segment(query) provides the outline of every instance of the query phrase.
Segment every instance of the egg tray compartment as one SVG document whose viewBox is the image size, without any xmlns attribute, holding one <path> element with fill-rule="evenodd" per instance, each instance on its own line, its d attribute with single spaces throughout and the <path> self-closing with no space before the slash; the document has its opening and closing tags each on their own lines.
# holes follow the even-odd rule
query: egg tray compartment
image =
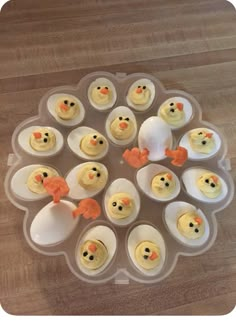
<svg viewBox="0 0 236 323">
<path fill-rule="evenodd" d="M 125 284 L 132 280 L 144 283 L 154 283 L 162 280 L 169 275 L 175 266 L 179 255 L 192 256 L 204 253 L 215 241 L 217 233 L 217 222 L 214 214 L 228 205 L 234 196 L 234 185 L 231 177 L 228 172 L 230 168 L 230 162 L 226 159 L 227 147 L 225 139 L 216 127 L 202 120 L 201 108 L 196 100 L 190 95 L 182 91 L 174 90 L 165 90 L 159 80 L 149 74 L 139 73 L 128 75 L 121 73 L 115 75 L 105 72 L 97 72 L 88 75 L 81 79 L 76 87 L 66 86 L 54 88 L 44 95 L 39 104 L 39 115 L 26 120 L 15 129 L 12 139 L 13 154 L 9 155 L 8 165 L 11 166 L 7 173 L 5 181 L 5 190 L 9 199 L 16 207 L 25 211 L 23 228 L 26 239 L 30 246 L 39 253 L 52 256 L 64 254 L 70 270 L 81 280 L 92 283 L 103 283 L 113 279 L 115 283 Z M 202 167 L 215 172 L 224 179 L 228 187 L 228 194 L 221 202 L 209 204 L 198 201 L 187 194 L 181 181 L 181 190 L 179 195 L 170 202 L 157 202 L 146 196 L 139 188 L 136 181 L 136 170 L 131 168 L 122 158 L 124 150 L 138 145 L 137 135 L 133 143 L 125 147 L 118 147 L 109 141 L 109 152 L 100 162 L 107 166 L 109 173 L 109 178 L 104 190 L 94 197 L 103 207 L 102 215 L 96 220 L 86 220 L 81 216 L 75 229 L 67 239 L 58 244 L 44 247 L 36 244 L 32 241 L 30 234 L 30 226 L 36 214 L 51 201 L 51 196 L 39 201 L 23 201 L 13 194 L 10 187 L 12 176 L 22 167 L 32 164 L 43 164 L 51 166 L 58 170 L 63 177 L 74 167 L 79 164 L 85 162 L 71 151 L 67 143 L 67 136 L 74 129 L 81 126 L 87 126 L 95 129 L 106 136 L 105 129 L 106 118 L 112 109 L 119 106 L 127 106 L 126 95 L 131 84 L 141 78 L 148 78 L 154 83 L 156 91 L 155 98 L 150 108 L 144 112 L 139 112 L 132 109 L 136 117 L 138 129 L 144 120 L 151 116 L 156 116 L 158 108 L 166 99 L 177 96 L 185 98 L 191 103 L 193 110 L 193 116 L 188 124 L 177 130 L 172 130 L 175 148 L 182 135 L 191 129 L 201 127 L 209 127 L 218 133 L 222 142 L 220 149 L 214 156 L 206 160 L 198 161 L 187 161 L 181 168 L 171 165 L 169 157 L 155 163 L 169 168 L 180 178 L 185 169 L 196 166 Z M 117 247 L 116 252 L 109 266 L 100 274 L 93 276 L 89 276 L 80 271 L 75 261 L 75 249 L 79 241 L 85 232 L 91 228 L 101 224 L 110 227 L 116 235 L 117 241 Z M 210 234 L 206 243 L 200 247 L 189 247 L 178 242 L 169 232 L 163 219 L 166 206 L 175 201 L 184 201 L 193 205 L 202 210 L 209 222 Z M 147 276 L 140 272 L 133 264 L 128 254 L 127 247 L 127 238 L 132 229 L 140 224 L 148 224 L 154 226 L 162 234 L 166 248 L 166 259 L 161 271 L 155 276 Z M 115 225 L 109 221 L 105 214 L 103 199 L 106 191 L 112 181 L 122 177 L 132 181 L 140 193 L 141 207 L 136 221 L 124 227 Z M 50 126 L 59 130 L 64 138 L 64 147 L 57 156 L 47 157 L 37 157 L 29 155 L 22 150 L 17 140 L 19 134 L 23 129 L 33 125 L 42 126 Z M 58 123 L 49 113 L 47 107 L 47 101 L 50 96 L 57 93 L 71 94 L 79 98 L 85 108 L 85 117 L 81 124 L 71 127 L 66 127 Z M 115 105 L 107 111 L 98 111 L 91 106 L 87 97 L 87 90 L 90 83 L 100 77 L 108 78 L 115 86 L 117 93 L 117 99 Z M 67 197 L 62 199 L 72 201 L 76 206 L 78 201 Z"/>
</svg>

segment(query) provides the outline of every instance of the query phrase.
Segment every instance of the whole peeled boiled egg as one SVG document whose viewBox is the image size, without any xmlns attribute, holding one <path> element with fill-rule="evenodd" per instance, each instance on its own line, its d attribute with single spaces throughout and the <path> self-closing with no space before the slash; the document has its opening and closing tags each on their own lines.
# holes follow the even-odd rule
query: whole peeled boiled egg
<svg viewBox="0 0 236 323">
<path fill-rule="evenodd" d="M 169 126 L 159 117 L 154 116 L 145 120 L 142 124 L 139 131 L 138 140 L 138 145 L 141 150 L 148 149 L 149 153 L 148 158 L 151 161 L 156 161 L 161 160 L 165 158 L 165 152 L 166 148 L 171 149 L 173 140 L 171 130 Z"/>
</svg>

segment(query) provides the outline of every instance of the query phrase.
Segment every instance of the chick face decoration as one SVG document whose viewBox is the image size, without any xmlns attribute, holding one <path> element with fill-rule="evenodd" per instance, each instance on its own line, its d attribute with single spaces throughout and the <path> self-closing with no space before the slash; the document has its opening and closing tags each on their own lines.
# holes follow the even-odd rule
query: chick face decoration
<svg viewBox="0 0 236 323">
<path fill-rule="evenodd" d="M 172 174 L 167 172 L 163 172 L 158 174 L 152 179 L 151 186 L 152 192 L 153 192 L 155 196 L 165 198 L 169 197 L 173 192 L 175 189 L 176 185 L 175 180 Z"/>
<path fill-rule="evenodd" d="M 187 212 L 180 216 L 177 220 L 177 227 L 180 233 L 185 237 L 192 240 L 198 239 L 202 237 L 205 231 L 205 226 L 204 221 L 196 212 L 192 211 L 193 212 Z"/>
<path fill-rule="evenodd" d="M 108 252 L 106 246 L 99 240 L 86 240 L 81 247 L 80 253 L 81 261 L 82 265 L 88 269 L 92 270 L 96 270 L 104 265 L 108 257 Z"/>
<path fill-rule="evenodd" d="M 150 98 L 151 95 L 150 90 L 146 85 L 142 85 L 140 84 L 132 90 L 131 90 L 129 94 L 129 98 L 132 103 L 136 105 L 145 105 L 149 102 Z"/>
<path fill-rule="evenodd" d="M 118 116 L 120 117 L 116 117 L 112 122 L 110 126 L 110 129 L 112 136 L 118 140 L 125 140 L 130 138 L 135 130 L 133 121 L 128 117 L 124 116 Z"/>
<path fill-rule="evenodd" d="M 109 86 L 105 85 L 100 85 L 98 86 L 97 86 L 92 89 L 91 96 L 92 101 L 97 105 L 101 106 L 106 105 L 112 102 L 113 94 L 112 90 Z"/>
<path fill-rule="evenodd" d="M 213 133 L 210 132 L 203 129 L 199 129 L 196 131 L 191 131 L 189 135 L 189 140 L 191 147 L 193 150 L 193 151 L 205 154 L 208 154 L 212 152 L 212 151 L 215 147 L 215 142 L 214 138 Z"/>
<path fill-rule="evenodd" d="M 31 191 L 37 194 L 42 194 L 46 193 L 46 190 L 43 184 L 44 179 L 48 177 L 52 177 L 59 176 L 59 174 L 54 169 L 47 167 L 41 167 L 39 168 L 38 168 L 31 173 L 27 180 L 27 186 L 29 189 Z"/>
<path fill-rule="evenodd" d="M 109 200 L 108 203 L 108 209 L 111 217 L 112 217 L 116 219 L 121 219 L 126 218 L 131 215 L 134 209 L 134 202 L 132 198 L 129 194 L 125 193 L 117 193 L 113 195 L 112 195 Z"/>
<path fill-rule="evenodd" d="M 47 128 L 39 128 L 32 133 L 30 137 L 30 145 L 34 150 L 39 151 L 48 151 L 54 148 L 56 144 L 56 137 L 53 131 Z"/>
<path fill-rule="evenodd" d="M 161 257 L 159 247 L 154 243 L 150 241 L 141 241 L 137 246 L 135 250 L 135 257 L 138 264 L 143 268 L 147 270 L 150 270 L 154 268 L 159 265 Z"/>
<path fill-rule="evenodd" d="M 101 167 L 98 163 L 86 163 L 78 172 L 77 177 L 79 185 L 85 189 L 86 190 L 94 190 L 99 189 L 104 187 L 107 181 L 107 174 Z"/>
<path fill-rule="evenodd" d="M 57 100 L 56 105 L 56 112 L 59 118 L 63 119 L 64 120 L 71 120 L 75 118 L 79 113 L 80 108 L 78 102 L 74 100 L 70 97 L 68 96 L 64 96 Z"/>
<path fill-rule="evenodd" d="M 179 102 L 177 102 L 171 101 L 173 102 L 168 102 L 163 106 L 161 107 L 160 114 L 161 118 L 163 119 L 169 124 L 173 126 L 177 126 L 178 127 L 184 124 L 185 120 L 185 116 L 184 107 L 183 103 Z"/>
<path fill-rule="evenodd" d="M 216 174 L 212 173 L 205 173 L 204 175 L 200 176 L 200 177 L 197 181 L 197 185 L 199 189 L 206 197 L 214 199 L 220 195 L 222 191 L 222 187 L 221 182 L 219 178 Z"/>
<path fill-rule="evenodd" d="M 105 137 L 99 133 L 91 133 L 89 134 L 84 136 L 81 140 L 80 148 L 86 155 L 91 156 L 96 156 L 102 153 L 107 149 L 108 145 L 108 143 Z"/>
</svg>

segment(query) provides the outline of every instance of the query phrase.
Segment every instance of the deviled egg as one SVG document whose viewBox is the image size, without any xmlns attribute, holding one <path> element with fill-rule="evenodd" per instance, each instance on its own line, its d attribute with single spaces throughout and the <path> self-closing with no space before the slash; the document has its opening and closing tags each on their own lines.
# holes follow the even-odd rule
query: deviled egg
<svg viewBox="0 0 236 323">
<path fill-rule="evenodd" d="M 152 104 L 154 100 L 155 96 L 155 86 L 154 84 L 151 80 L 144 78 L 136 81 L 130 86 L 126 99 L 129 106 L 138 111 L 146 111 Z"/>
<path fill-rule="evenodd" d="M 107 110 L 114 106 L 115 102 L 116 102 L 117 96 L 116 90 L 114 85 L 109 79 L 105 78 L 101 77 L 103 78 L 98 78 L 90 84 L 89 88 L 88 89 L 88 98 L 90 103 L 94 108 L 98 110 L 103 111 Z"/>
</svg>

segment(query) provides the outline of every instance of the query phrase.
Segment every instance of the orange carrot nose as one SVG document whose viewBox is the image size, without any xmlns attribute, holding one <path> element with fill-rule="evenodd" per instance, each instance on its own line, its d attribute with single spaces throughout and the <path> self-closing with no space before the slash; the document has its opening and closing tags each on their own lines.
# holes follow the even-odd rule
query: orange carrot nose
<svg viewBox="0 0 236 323">
<path fill-rule="evenodd" d="M 38 182 L 41 182 L 42 180 L 42 176 L 39 174 L 35 176 L 35 180 Z"/>
<path fill-rule="evenodd" d="M 125 122 L 121 122 L 120 121 L 119 126 L 121 129 L 126 129 L 128 126 L 129 125 Z"/>
<path fill-rule="evenodd" d="M 36 139 L 40 139 L 42 136 L 43 135 L 39 132 L 34 132 L 33 135 L 35 138 Z"/>
<path fill-rule="evenodd" d="M 153 251 L 150 257 L 148 258 L 151 260 L 155 260 L 157 257 L 158 259 L 158 257 L 157 253 Z"/>
<path fill-rule="evenodd" d="M 63 103 L 60 104 L 60 109 L 66 112 L 67 111 L 69 110 L 69 107 Z"/>
<path fill-rule="evenodd" d="M 218 178 L 217 176 L 213 175 L 211 177 L 214 183 L 217 184 L 219 179 Z"/>
<path fill-rule="evenodd" d="M 136 93 L 142 93 L 142 88 L 137 88 L 136 91 Z"/>
<path fill-rule="evenodd" d="M 97 142 L 96 140 L 92 139 L 91 138 L 90 143 L 91 145 L 96 146 Z"/>
<path fill-rule="evenodd" d="M 89 250 L 94 253 L 97 249 L 96 245 L 94 244 L 90 244 L 88 247 Z"/>
<path fill-rule="evenodd" d="M 104 88 L 103 87 L 100 91 L 100 93 L 105 94 L 103 95 L 107 95 L 109 91 L 108 89 Z"/>
<path fill-rule="evenodd" d="M 128 198 L 125 198 L 121 199 L 122 203 L 127 206 L 129 206 L 130 202 L 130 199 Z"/>
<path fill-rule="evenodd" d="M 200 217 L 196 217 L 195 219 L 194 217 L 195 222 L 199 223 L 198 224 L 199 226 L 202 222 L 202 219 Z"/>
<path fill-rule="evenodd" d="M 178 110 L 181 111 L 182 111 L 184 106 L 183 103 L 178 102 L 176 105 Z"/>
<path fill-rule="evenodd" d="M 210 138 L 212 138 L 213 134 L 214 133 L 207 133 L 206 132 L 205 137 Z"/>
<path fill-rule="evenodd" d="M 167 176 L 168 179 L 171 180 L 172 180 L 172 174 L 168 173 Z"/>
<path fill-rule="evenodd" d="M 88 173 L 89 180 L 90 178 L 92 180 L 94 177 L 94 175 L 90 173 Z"/>
</svg>

